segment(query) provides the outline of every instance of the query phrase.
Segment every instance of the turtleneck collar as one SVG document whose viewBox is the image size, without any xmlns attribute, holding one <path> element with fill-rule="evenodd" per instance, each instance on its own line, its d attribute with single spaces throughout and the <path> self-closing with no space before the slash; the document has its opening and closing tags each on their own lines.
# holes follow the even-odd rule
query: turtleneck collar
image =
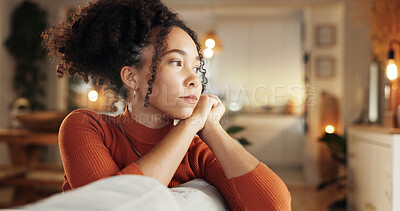
<svg viewBox="0 0 400 211">
<path fill-rule="evenodd" d="M 157 129 L 153 129 L 145 126 L 135 121 L 130 114 L 128 107 L 126 107 L 124 112 L 121 116 L 121 123 L 126 135 L 135 139 L 141 142 L 148 144 L 157 144 L 174 126 L 173 121 L 165 127 Z"/>
</svg>

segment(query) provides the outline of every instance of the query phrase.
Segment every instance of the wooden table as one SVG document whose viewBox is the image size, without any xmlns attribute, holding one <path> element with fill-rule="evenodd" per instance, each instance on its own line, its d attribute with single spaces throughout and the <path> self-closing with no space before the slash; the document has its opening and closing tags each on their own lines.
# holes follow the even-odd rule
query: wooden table
<svg viewBox="0 0 400 211">
<path fill-rule="evenodd" d="M 41 187 L 45 186 L 49 187 L 58 187 L 61 191 L 62 177 L 56 176 L 56 179 L 45 179 L 46 177 L 41 178 L 37 176 L 39 171 L 39 175 L 49 173 L 54 175 L 62 175 L 62 164 L 48 165 L 44 165 L 39 162 L 40 154 L 43 146 L 58 145 L 58 132 L 36 132 L 23 129 L 0 129 L 0 142 L 7 143 L 10 153 L 12 164 L 11 166 L 0 168 L 0 184 L 13 186 L 17 188 L 14 195 L 14 201 L 13 205 L 18 205 L 37 200 L 38 199 L 32 197 L 38 194 L 33 190 L 37 187 Z"/>
<path fill-rule="evenodd" d="M 57 145 L 58 143 L 58 133 L 56 132 L 36 132 L 24 129 L 0 129 L 0 142 L 4 142 L 16 144 L 25 144 L 46 145 Z"/>
<path fill-rule="evenodd" d="M 27 167 L 31 169 L 35 168 L 37 165 L 42 147 L 48 145 L 58 145 L 58 136 L 57 132 L 35 132 L 23 129 L 0 129 L 0 142 L 5 142 L 8 144 L 13 165 L 16 166 L 22 166 Z"/>
</svg>

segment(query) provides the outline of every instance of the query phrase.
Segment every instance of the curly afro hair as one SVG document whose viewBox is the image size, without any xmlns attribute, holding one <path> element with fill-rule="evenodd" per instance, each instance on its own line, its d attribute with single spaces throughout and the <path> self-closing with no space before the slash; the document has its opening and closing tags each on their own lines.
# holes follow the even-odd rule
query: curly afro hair
<svg viewBox="0 0 400 211">
<path fill-rule="evenodd" d="M 207 80 L 205 76 L 204 61 L 200 49 L 196 33 L 187 27 L 185 23 L 177 17 L 177 14 L 172 12 L 160 0 L 98 0 L 90 3 L 86 6 L 79 6 L 72 16 L 72 21 L 63 22 L 43 32 L 44 43 L 50 54 L 60 57 L 60 61 L 57 67 L 57 75 L 60 79 L 66 74 L 73 76 L 79 76 L 88 84 L 89 78 L 97 84 L 109 83 L 108 88 L 116 94 L 113 103 L 119 100 L 119 96 L 126 100 L 128 94 L 124 88 L 120 73 L 123 66 L 131 66 L 141 70 L 144 63 L 142 52 L 146 46 L 153 44 L 155 51 L 150 69 L 151 76 L 148 82 L 149 86 L 145 99 L 145 106 L 148 106 L 149 96 L 152 92 L 153 84 L 157 77 L 157 69 L 167 47 L 165 43 L 166 38 L 173 26 L 179 27 L 190 35 L 195 43 L 201 60 L 200 73 L 204 91 Z M 151 39 L 151 33 L 155 27 L 159 28 L 153 42 Z"/>
</svg>

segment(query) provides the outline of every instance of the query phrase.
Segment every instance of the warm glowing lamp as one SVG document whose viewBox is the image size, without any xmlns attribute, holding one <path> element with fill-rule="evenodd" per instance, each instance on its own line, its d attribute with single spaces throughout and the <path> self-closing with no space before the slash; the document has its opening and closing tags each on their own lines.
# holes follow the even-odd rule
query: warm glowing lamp
<svg viewBox="0 0 400 211">
<path fill-rule="evenodd" d="M 204 53 L 204 57 L 208 59 L 212 58 L 214 54 L 214 53 L 213 49 L 210 48 L 206 48 L 203 53 Z"/>
<path fill-rule="evenodd" d="M 216 44 L 214 39 L 210 38 L 205 41 L 205 45 L 207 48 L 211 48 L 211 49 L 215 47 L 215 43 Z"/>
<path fill-rule="evenodd" d="M 387 78 L 390 80 L 394 80 L 398 78 L 397 67 L 394 58 L 394 51 L 395 50 L 391 49 L 388 54 L 388 58 L 387 73 Z"/>
<path fill-rule="evenodd" d="M 88 99 L 93 102 L 97 101 L 98 97 L 98 92 L 94 90 L 93 90 L 89 92 L 88 95 Z"/>
<path fill-rule="evenodd" d="M 210 32 L 206 34 L 205 34 L 203 38 L 201 40 L 201 44 L 204 50 L 204 57 L 209 59 L 213 57 L 215 53 L 216 54 L 220 53 L 223 51 L 223 47 L 221 41 L 215 32 Z"/>
<path fill-rule="evenodd" d="M 335 130 L 334 126 L 330 125 L 327 125 L 325 128 L 325 132 L 329 134 L 333 134 L 335 131 Z"/>
</svg>

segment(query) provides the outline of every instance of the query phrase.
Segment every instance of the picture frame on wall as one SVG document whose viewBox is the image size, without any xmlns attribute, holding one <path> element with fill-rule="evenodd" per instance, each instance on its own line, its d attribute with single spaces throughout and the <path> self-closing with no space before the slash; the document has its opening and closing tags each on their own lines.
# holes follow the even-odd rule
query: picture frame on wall
<svg viewBox="0 0 400 211">
<path fill-rule="evenodd" d="M 316 75 L 318 79 L 329 79 L 334 77 L 335 75 L 335 67 L 336 69 L 335 58 L 332 56 L 318 56 L 315 61 Z"/>
<path fill-rule="evenodd" d="M 315 27 L 315 45 L 318 47 L 331 47 L 335 45 L 336 43 L 336 28 L 334 24 L 320 24 Z"/>
</svg>

